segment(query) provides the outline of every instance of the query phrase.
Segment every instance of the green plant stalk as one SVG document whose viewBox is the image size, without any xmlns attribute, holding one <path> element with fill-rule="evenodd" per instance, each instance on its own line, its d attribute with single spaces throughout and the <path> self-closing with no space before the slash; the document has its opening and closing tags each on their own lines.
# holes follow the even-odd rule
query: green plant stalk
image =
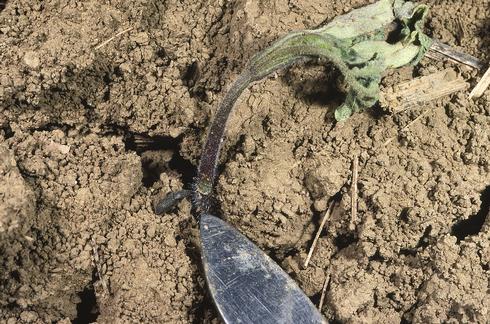
<svg viewBox="0 0 490 324">
<path fill-rule="evenodd" d="M 364 103 L 375 101 L 378 81 L 369 79 L 371 74 L 380 69 L 380 65 L 371 65 L 357 70 L 356 74 L 350 73 L 350 69 L 346 62 L 355 59 L 355 53 L 351 52 L 345 44 L 331 36 L 307 32 L 298 32 L 283 38 L 272 47 L 254 56 L 226 94 L 213 120 L 202 155 L 198 171 L 198 178 L 195 189 L 196 193 L 195 199 L 203 211 L 207 211 L 209 205 L 217 170 L 217 165 L 227 123 L 231 111 L 240 94 L 253 82 L 261 79 L 280 69 L 288 66 L 300 59 L 311 57 L 323 57 L 334 63 L 344 74 L 347 82 L 351 87 L 351 95 L 354 101 L 354 94 Z"/>
<path fill-rule="evenodd" d="M 375 4 L 356 10 L 345 16 L 341 16 L 326 26 L 315 30 L 290 33 L 253 57 L 226 94 L 213 120 L 202 154 L 194 189 L 194 201 L 199 211 L 206 212 L 210 208 L 214 185 L 217 173 L 217 166 L 228 120 L 234 105 L 241 94 L 252 82 L 260 80 L 278 70 L 286 67 L 303 58 L 322 57 L 333 63 L 345 77 L 347 92 L 345 103 L 336 109 L 335 116 L 338 121 L 346 120 L 353 112 L 373 105 L 378 100 L 380 83 L 383 72 L 388 68 L 394 68 L 408 64 L 418 62 L 430 45 L 430 39 L 420 31 L 427 12 L 427 7 L 414 5 L 400 1 L 381 0 Z M 398 42 L 391 44 L 385 40 L 386 29 L 392 25 L 395 18 L 399 20 L 401 25 Z"/>
<path fill-rule="evenodd" d="M 345 102 L 335 110 L 336 121 L 344 121 L 353 113 L 376 104 L 379 94 L 379 84 L 383 74 L 387 69 L 400 67 L 409 64 L 416 64 L 431 45 L 431 39 L 423 33 L 422 29 L 428 10 L 425 5 L 418 5 L 402 0 L 381 0 L 373 4 L 354 10 L 347 14 L 336 18 L 325 26 L 317 29 L 293 32 L 276 41 L 269 47 L 254 55 L 225 95 L 213 119 L 201 157 L 196 180 L 193 189 L 193 204 L 198 212 L 207 212 L 211 205 L 211 199 L 217 174 L 217 166 L 228 119 L 237 100 L 243 91 L 252 83 L 262 79 L 274 72 L 287 67 L 299 60 L 311 58 L 324 58 L 333 63 L 344 76 L 347 89 Z M 163 205 L 166 211 L 172 204 L 168 198 Z M 176 200 L 189 194 L 175 195 Z M 393 26 L 399 27 L 393 30 Z"/>
</svg>

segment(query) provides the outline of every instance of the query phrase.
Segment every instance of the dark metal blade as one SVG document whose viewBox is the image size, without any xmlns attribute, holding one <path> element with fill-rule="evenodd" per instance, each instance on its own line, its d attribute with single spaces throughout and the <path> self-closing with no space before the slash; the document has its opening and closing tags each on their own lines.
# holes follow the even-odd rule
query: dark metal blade
<svg viewBox="0 0 490 324">
<path fill-rule="evenodd" d="M 326 323 L 322 316 L 309 299 L 296 284 L 277 264 L 255 245 L 235 229 L 222 220 L 212 215 L 203 214 L 200 219 L 200 227 L 202 250 L 202 257 L 208 286 L 222 319 L 227 323 Z"/>
</svg>

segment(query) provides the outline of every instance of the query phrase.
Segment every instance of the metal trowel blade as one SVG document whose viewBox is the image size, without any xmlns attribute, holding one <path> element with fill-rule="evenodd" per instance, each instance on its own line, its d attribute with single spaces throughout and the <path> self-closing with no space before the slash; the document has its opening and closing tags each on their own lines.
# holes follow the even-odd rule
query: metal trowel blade
<svg viewBox="0 0 490 324">
<path fill-rule="evenodd" d="M 203 214 L 200 219 L 200 230 L 202 250 L 202 257 L 207 284 L 219 312 L 225 323 L 326 323 L 322 316 L 309 299 L 291 278 L 268 256 L 242 234 L 222 220 L 212 215 Z"/>
</svg>

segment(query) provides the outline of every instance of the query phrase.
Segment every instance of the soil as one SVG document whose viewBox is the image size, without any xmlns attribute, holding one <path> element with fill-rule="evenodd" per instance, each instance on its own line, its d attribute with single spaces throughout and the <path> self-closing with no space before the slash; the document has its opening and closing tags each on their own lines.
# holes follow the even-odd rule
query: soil
<svg viewBox="0 0 490 324">
<path fill-rule="evenodd" d="M 308 1 L 123 1 L 12 0 L 0 5 L 0 87 L 0 323 L 139 322 L 198 323 L 219 322 L 203 281 L 196 224 L 188 201 L 183 201 L 172 213 L 157 217 L 153 212 L 153 203 L 170 191 L 190 186 L 209 122 L 226 89 L 252 55 L 288 31 L 316 27 L 338 15 L 373 1 L 360 0 Z M 274 258 L 317 304 L 326 278 L 328 283 L 322 314 L 331 322 L 425 323 L 430 322 L 490 322 L 490 228 L 490 90 L 473 102 L 465 91 L 396 114 L 375 107 L 336 124 L 332 113 L 344 97 L 335 85 L 338 74 L 324 61 L 301 63 L 249 88 L 241 97 L 232 118 L 222 157 L 223 166 L 217 189 L 217 203 L 222 215 Z M 423 1 L 432 8 L 426 31 L 432 36 L 485 61 L 490 61 L 490 4 L 487 0 L 457 1 Z M 425 58 L 419 65 L 390 72 L 382 81 L 385 87 L 451 66 L 474 87 L 481 73 L 450 62 L 438 62 Z M 320 221 L 331 200 L 336 203 L 307 269 L 302 266 Z M 352 164 L 356 154 L 359 158 L 357 217 L 351 214 Z"/>
</svg>

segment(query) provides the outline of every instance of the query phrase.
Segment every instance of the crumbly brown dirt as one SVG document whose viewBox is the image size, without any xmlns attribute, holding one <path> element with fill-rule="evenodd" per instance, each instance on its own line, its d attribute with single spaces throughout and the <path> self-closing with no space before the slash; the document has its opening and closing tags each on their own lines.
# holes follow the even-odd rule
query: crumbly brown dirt
<svg viewBox="0 0 490 324">
<path fill-rule="evenodd" d="M 153 201 L 190 183 L 210 119 L 229 84 L 252 55 L 288 31 L 316 27 L 338 15 L 372 1 L 248 1 L 91 1 L 77 2 L 62 0 L 39 1 L 11 0 L 0 15 L 0 323 L 97 322 L 103 323 L 136 322 L 198 323 L 218 321 L 203 282 L 196 229 L 189 202 L 183 201 L 173 212 L 163 216 L 153 215 Z M 338 74 L 325 62 L 302 63 L 252 86 L 241 97 L 233 114 L 222 156 L 223 170 L 219 179 L 217 201 L 223 216 L 273 257 L 317 304 L 326 278 L 328 282 L 323 312 L 328 321 L 377 323 L 490 322 L 489 262 L 490 256 L 490 90 L 473 102 L 465 91 L 394 115 L 377 107 L 355 115 L 343 124 L 334 123 L 333 112 L 343 98 L 336 84 Z M 488 62 L 490 58 L 490 3 L 485 0 L 465 1 L 425 1 L 431 8 L 427 31 L 432 36 Z M 451 66 L 473 85 L 482 74 L 461 65 L 424 59 L 419 65 L 390 72 L 382 82 L 385 87 Z M 336 203 L 307 269 L 302 266 L 321 218 L 331 201 Z M 359 156 L 357 217 L 351 215 L 352 160 Z"/>
</svg>

